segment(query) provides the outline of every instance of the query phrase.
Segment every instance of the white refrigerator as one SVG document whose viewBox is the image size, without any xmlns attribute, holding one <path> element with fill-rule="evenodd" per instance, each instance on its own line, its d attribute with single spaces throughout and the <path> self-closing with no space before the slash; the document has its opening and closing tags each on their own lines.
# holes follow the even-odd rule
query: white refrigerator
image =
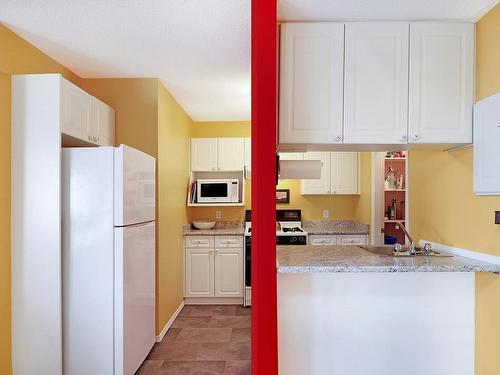
<svg viewBox="0 0 500 375">
<path fill-rule="evenodd" d="M 62 150 L 62 209 L 63 245 L 62 250 L 63 312 L 63 373 L 67 375 L 132 375 L 142 363 L 155 342 L 155 158 L 128 146 L 115 147 L 67 148 Z"/>
</svg>

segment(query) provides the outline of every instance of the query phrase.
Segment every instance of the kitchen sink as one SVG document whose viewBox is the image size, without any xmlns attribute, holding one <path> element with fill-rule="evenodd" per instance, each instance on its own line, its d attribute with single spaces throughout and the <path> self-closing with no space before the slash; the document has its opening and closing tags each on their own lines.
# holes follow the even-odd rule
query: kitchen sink
<svg viewBox="0 0 500 375">
<path fill-rule="evenodd" d="M 383 256 L 400 257 L 430 256 L 439 257 L 452 257 L 453 255 L 447 253 L 443 253 L 433 250 L 426 254 L 423 248 L 417 247 L 415 248 L 416 254 L 412 255 L 409 251 L 409 246 L 402 246 L 401 251 L 396 253 L 394 250 L 394 245 L 388 245 L 384 246 L 361 246 L 359 247 L 374 254 Z"/>
</svg>

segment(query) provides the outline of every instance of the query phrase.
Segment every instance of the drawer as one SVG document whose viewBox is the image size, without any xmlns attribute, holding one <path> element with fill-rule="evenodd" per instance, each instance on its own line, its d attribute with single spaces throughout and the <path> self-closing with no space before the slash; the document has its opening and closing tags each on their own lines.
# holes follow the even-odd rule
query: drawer
<svg viewBox="0 0 500 375">
<path fill-rule="evenodd" d="M 215 239 L 215 247 L 218 248 L 231 248 L 242 247 L 243 245 L 243 236 L 216 236 Z"/>
<path fill-rule="evenodd" d="M 336 245 L 337 243 L 336 236 L 334 235 L 310 235 L 309 238 L 309 244 L 312 245 Z"/>
<path fill-rule="evenodd" d="M 337 238 L 337 244 L 340 245 L 366 245 L 366 236 L 364 235 L 339 235 Z"/>
<path fill-rule="evenodd" d="M 185 239 L 185 244 L 186 248 L 213 248 L 214 246 L 214 237 L 212 236 L 186 236 Z"/>
</svg>

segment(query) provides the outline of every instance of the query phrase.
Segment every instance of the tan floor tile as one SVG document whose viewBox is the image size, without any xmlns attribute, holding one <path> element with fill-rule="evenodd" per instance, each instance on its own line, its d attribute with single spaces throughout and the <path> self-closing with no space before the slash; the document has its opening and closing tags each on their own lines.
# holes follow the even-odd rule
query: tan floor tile
<svg viewBox="0 0 500 375">
<path fill-rule="evenodd" d="M 225 361 L 165 361 L 162 366 L 160 374 L 163 375 L 223 375 L 225 368 Z"/>
<path fill-rule="evenodd" d="M 241 361 L 227 361 L 226 364 L 224 375 L 251 375 L 251 361 L 249 360 L 243 360 Z"/>
<path fill-rule="evenodd" d="M 236 305 L 188 305 L 183 308 L 179 315 L 182 316 L 217 316 L 221 315 L 226 316 L 234 316 L 236 311 Z"/>
<path fill-rule="evenodd" d="M 179 328 L 207 328 L 209 327 L 209 323 L 212 318 L 207 316 L 208 317 L 188 316 L 178 316 L 172 325 L 172 327 Z"/>
<path fill-rule="evenodd" d="M 246 342 L 246 341 L 250 342 L 251 340 L 251 328 L 233 328 L 230 340 L 232 342 Z"/>
<path fill-rule="evenodd" d="M 247 316 L 251 315 L 251 307 L 236 306 L 236 308 L 235 315 L 240 316 Z"/>
<path fill-rule="evenodd" d="M 176 342 L 172 342 L 160 345 L 155 345 L 149 354 L 147 359 L 152 360 L 159 360 L 182 361 L 192 361 L 197 359 L 200 347 L 200 343 L 182 342 Z"/>
<path fill-rule="evenodd" d="M 229 342 L 232 331 L 231 333 L 231 328 L 183 328 L 178 336 L 177 335 L 176 343 L 181 342 L 208 343 L 219 342 Z"/>
<path fill-rule="evenodd" d="M 251 360 L 251 347 L 250 342 L 230 342 L 228 343 L 202 343 L 199 350 L 198 355 L 199 360 Z"/>
<path fill-rule="evenodd" d="M 179 328 L 170 328 L 165 335 L 160 343 L 159 342 L 160 345 L 174 341 L 177 337 L 181 331 L 181 329 Z"/>
<path fill-rule="evenodd" d="M 143 362 L 143 363 L 136 373 L 136 375 L 155 375 L 159 374 L 160 369 L 163 363 L 163 360 L 147 360 Z"/>
<path fill-rule="evenodd" d="M 225 328 L 223 327 L 232 328 L 247 328 L 251 327 L 251 316 L 214 316 L 210 319 L 209 326 L 211 328 Z"/>
</svg>

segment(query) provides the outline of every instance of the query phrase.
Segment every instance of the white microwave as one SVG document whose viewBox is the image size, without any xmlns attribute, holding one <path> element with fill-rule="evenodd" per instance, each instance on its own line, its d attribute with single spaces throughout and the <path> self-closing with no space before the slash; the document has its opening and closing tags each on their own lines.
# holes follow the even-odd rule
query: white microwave
<svg viewBox="0 0 500 375">
<path fill-rule="evenodd" d="M 240 198 L 239 179 L 199 179 L 196 186 L 197 192 L 197 203 L 236 203 L 240 202 Z"/>
</svg>

